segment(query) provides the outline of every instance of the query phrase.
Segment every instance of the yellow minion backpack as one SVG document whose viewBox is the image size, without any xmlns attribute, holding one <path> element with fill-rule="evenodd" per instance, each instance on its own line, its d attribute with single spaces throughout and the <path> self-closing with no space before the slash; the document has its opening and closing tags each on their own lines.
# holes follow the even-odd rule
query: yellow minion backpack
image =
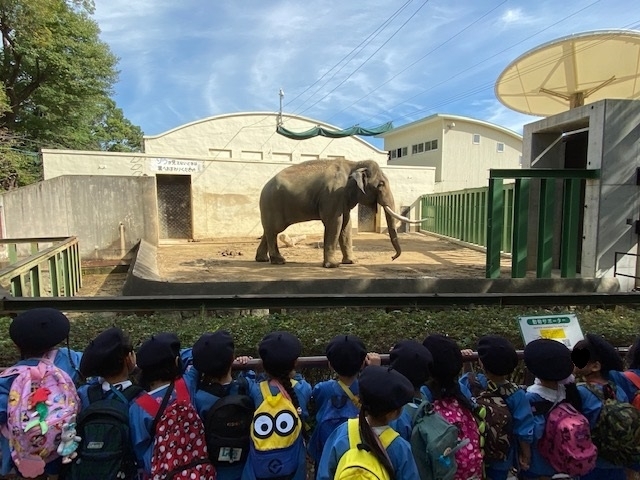
<svg viewBox="0 0 640 480">
<path fill-rule="evenodd" d="M 302 421 L 292 402 L 286 393 L 282 389 L 274 395 L 271 391 L 268 380 L 259 383 L 263 399 L 262 403 L 258 405 L 255 411 L 251 428 L 251 442 L 247 466 L 253 470 L 254 477 L 260 479 L 293 478 L 299 466 L 300 451 L 305 449 L 302 433 Z M 297 381 L 291 380 L 292 386 L 296 385 Z"/>
<path fill-rule="evenodd" d="M 374 454 L 371 452 L 369 447 L 363 444 L 359 430 L 359 419 L 348 419 L 347 426 L 349 442 L 349 449 L 343 454 L 338 463 L 333 480 L 390 480 L 389 474 Z M 387 428 L 379 437 L 381 443 L 385 450 L 399 434 L 391 428 Z"/>
</svg>

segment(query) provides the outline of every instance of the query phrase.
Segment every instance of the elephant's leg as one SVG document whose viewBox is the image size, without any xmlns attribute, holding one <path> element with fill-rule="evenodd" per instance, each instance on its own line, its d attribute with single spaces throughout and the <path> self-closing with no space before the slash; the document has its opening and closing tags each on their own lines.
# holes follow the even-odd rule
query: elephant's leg
<svg viewBox="0 0 640 480">
<path fill-rule="evenodd" d="M 281 230 L 271 230 L 268 232 L 265 230 L 264 236 L 266 239 L 268 247 L 268 252 L 271 264 L 285 264 L 286 262 L 285 258 L 280 254 L 277 242 L 277 237 Z"/>
<path fill-rule="evenodd" d="M 342 220 L 342 216 L 328 220 L 323 220 L 325 228 L 324 237 L 324 256 L 323 267 L 328 268 L 335 268 L 339 266 L 339 264 L 335 259 L 338 246 L 339 237 L 341 230 Z"/>
<path fill-rule="evenodd" d="M 256 252 L 255 260 L 259 262 L 268 262 L 269 260 L 267 239 L 265 234 L 263 234 L 259 245 Z"/>
<path fill-rule="evenodd" d="M 342 254 L 342 264 L 352 264 L 357 263 L 353 254 L 352 241 L 352 235 L 351 218 L 349 213 L 346 213 L 344 217 L 345 217 L 339 237 L 339 241 L 340 247 Z"/>
</svg>

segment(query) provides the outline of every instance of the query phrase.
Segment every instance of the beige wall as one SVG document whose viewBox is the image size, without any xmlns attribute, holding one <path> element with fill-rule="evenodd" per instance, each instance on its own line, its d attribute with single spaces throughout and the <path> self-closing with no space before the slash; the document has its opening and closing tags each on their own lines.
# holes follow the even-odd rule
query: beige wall
<svg viewBox="0 0 640 480">
<path fill-rule="evenodd" d="M 432 167 L 436 169 L 435 176 L 436 182 L 442 182 L 442 131 L 443 125 L 441 120 L 421 124 L 416 124 L 396 132 L 391 132 L 385 136 L 385 150 L 390 151 L 407 146 L 407 155 L 400 158 L 391 158 L 388 163 L 390 165 L 404 165 Z M 438 140 L 438 149 L 416 154 L 412 154 L 412 145 L 421 142 L 430 141 L 433 140 Z"/>
</svg>

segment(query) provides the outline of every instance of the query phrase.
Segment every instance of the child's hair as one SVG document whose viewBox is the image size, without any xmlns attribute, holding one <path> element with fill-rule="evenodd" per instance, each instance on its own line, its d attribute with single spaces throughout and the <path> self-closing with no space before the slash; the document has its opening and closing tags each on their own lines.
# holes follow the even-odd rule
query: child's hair
<svg viewBox="0 0 640 480">
<path fill-rule="evenodd" d="M 338 375 L 349 377 L 355 376 L 361 369 L 367 353 L 364 343 L 357 336 L 351 335 L 341 335 L 334 337 L 328 344 L 325 352 L 329 362 Z"/>
<path fill-rule="evenodd" d="M 624 365 L 622 359 L 614 347 L 601 336 L 593 334 L 587 334 L 584 339 L 577 342 L 574 348 L 574 352 L 583 349 L 589 352 L 589 362 L 599 362 L 601 366 L 601 373 L 606 376 L 609 371 L 620 371 L 624 370 Z"/>
<path fill-rule="evenodd" d="M 79 369 L 82 375 L 86 377 L 93 376 L 110 377 L 119 374 L 124 369 L 127 356 L 133 351 L 133 346 L 129 337 L 120 328 L 114 327 L 102 332 L 85 347 Z"/>
<path fill-rule="evenodd" d="M 380 462 L 388 473 L 391 480 L 395 480 L 395 471 L 386 452 L 380 444 L 377 436 L 369 424 L 367 414 L 376 419 L 381 419 L 386 415 L 399 409 L 412 400 L 414 388 L 410 381 L 400 373 L 392 368 L 379 366 L 368 366 L 363 369 L 359 379 L 360 396 L 362 404 L 359 415 L 359 430 L 362 442 L 369 447 L 371 452 Z"/>
<path fill-rule="evenodd" d="M 282 385 L 289 396 L 296 410 L 300 409 L 299 400 L 291 382 L 290 375 L 301 352 L 302 347 L 298 338 L 290 333 L 285 331 L 278 331 L 267 334 L 261 341 L 259 347 L 259 354 L 262 360 L 263 367 L 268 376 L 276 380 Z"/>
<path fill-rule="evenodd" d="M 154 381 L 173 381 L 181 375 L 181 370 L 177 360 L 176 349 L 174 339 L 168 335 L 162 334 L 163 335 L 153 336 L 142 344 L 138 350 L 137 359 L 137 364 L 140 369 L 139 380 L 140 385 L 148 391 Z"/>
<path fill-rule="evenodd" d="M 627 353 L 626 360 L 628 364 L 628 369 L 640 369 L 640 335 L 635 341 Z"/>
<path fill-rule="evenodd" d="M 435 399 L 456 398 L 463 407 L 472 412 L 474 411 L 474 405 L 462 392 L 458 382 L 458 378 L 463 365 L 463 359 L 461 351 L 457 343 L 452 339 L 440 334 L 433 334 L 425 338 L 423 344 L 431 353 L 433 357 L 433 361 L 431 373 L 432 378 L 427 382 Z"/>
</svg>

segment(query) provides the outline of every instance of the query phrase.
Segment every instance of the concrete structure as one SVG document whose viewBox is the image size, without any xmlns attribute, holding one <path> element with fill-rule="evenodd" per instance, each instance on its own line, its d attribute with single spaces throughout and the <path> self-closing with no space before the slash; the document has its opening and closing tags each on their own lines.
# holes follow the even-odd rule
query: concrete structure
<svg viewBox="0 0 640 480">
<path fill-rule="evenodd" d="M 36 188 L 65 199 L 65 209 L 73 200 L 75 182 L 61 181 L 61 177 L 88 176 L 84 181 L 98 182 L 97 177 L 104 177 L 101 189 L 111 182 L 114 196 L 119 198 L 114 207 L 112 200 L 104 198 L 94 202 L 90 196 L 83 199 L 88 228 L 118 231 L 122 219 L 141 209 L 154 218 L 158 228 L 128 232 L 155 244 L 165 239 L 189 239 L 200 240 L 223 237 L 260 236 L 262 232 L 258 204 L 261 189 L 268 179 L 291 164 L 313 159 L 342 157 L 354 160 L 372 159 L 381 164 L 391 183 L 398 211 L 417 219 L 416 209 L 420 195 L 434 191 L 435 169 L 429 167 L 387 166 L 387 154 L 358 137 L 335 138 L 317 137 L 302 141 L 292 140 L 276 133 L 277 113 L 239 113 L 208 118 L 179 127 L 160 135 L 145 137 L 143 154 L 57 150 L 42 149 L 45 182 L 19 195 L 32 195 Z M 27 226 L 29 215 L 24 209 L 15 214 L 16 204 L 9 200 L 15 193 L 5 194 L 4 223 L 7 236 L 20 237 L 40 234 L 53 235 L 55 217 L 47 214 L 37 218 L 38 226 Z M 361 231 L 383 231 L 387 226 L 380 208 L 373 222 L 358 225 L 363 206 L 352 210 L 352 224 Z M 123 191 L 126 187 L 117 177 L 128 177 L 131 181 L 149 179 L 153 193 L 142 196 Z M 315 120 L 283 114 L 283 123 L 288 129 L 303 131 L 320 124 Z M 101 236 L 96 230 L 87 235 L 73 229 L 79 237 L 83 255 L 87 254 L 85 243 L 90 242 L 92 251 L 108 249 L 109 243 L 93 242 Z M 287 234 L 320 233 L 324 230 L 321 222 L 309 222 L 289 227 Z M 114 208 L 113 217 L 98 225 L 91 219 L 102 218 L 102 211 Z M 130 203 L 130 212 L 123 211 L 125 200 Z M 38 201 L 24 199 L 38 209 Z"/>
<path fill-rule="evenodd" d="M 584 208 L 580 220 L 580 238 L 575 240 L 580 243 L 579 271 L 582 277 L 604 278 L 613 276 L 614 270 L 629 277 L 618 276 L 623 291 L 633 290 L 635 283 L 634 276 L 640 276 L 639 259 L 635 254 L 640 254 L 638 238 L 640 219 L 640 101 L 607 99 L 576 108 L 524 126 L 523 168 L 576 169 L 600 169 L 600 179 L 586 180 L 586 185 L 581 195 Z M 532 188 L 529 233 L 529 258 L 535 262 L 537 205 L 535 201 L 537 197 Z M 558 233 L 553 237 L 559 241 L 555 248 L 559 249 L 560 229 L 562 218 L 560 212 L 556 212 Z M 558 184 L 558 195 L 562 195 L 562 184 Z"/>
<path fill-rule="evenodd" d="M 436 114 L 417 121 L 407 124 L 380 135 L 384 140 L 384 149 L 389 152 L 389 165 L 429 166 L 436 169 L 434 193 L 453 191 L 469 188 L 486 187 L 488 183 L 488 169 L 493 168 L 520 168 L 522 156 L 522 136 L 501 126 L 463 116 L 440 114 Z"/>
</svg>

